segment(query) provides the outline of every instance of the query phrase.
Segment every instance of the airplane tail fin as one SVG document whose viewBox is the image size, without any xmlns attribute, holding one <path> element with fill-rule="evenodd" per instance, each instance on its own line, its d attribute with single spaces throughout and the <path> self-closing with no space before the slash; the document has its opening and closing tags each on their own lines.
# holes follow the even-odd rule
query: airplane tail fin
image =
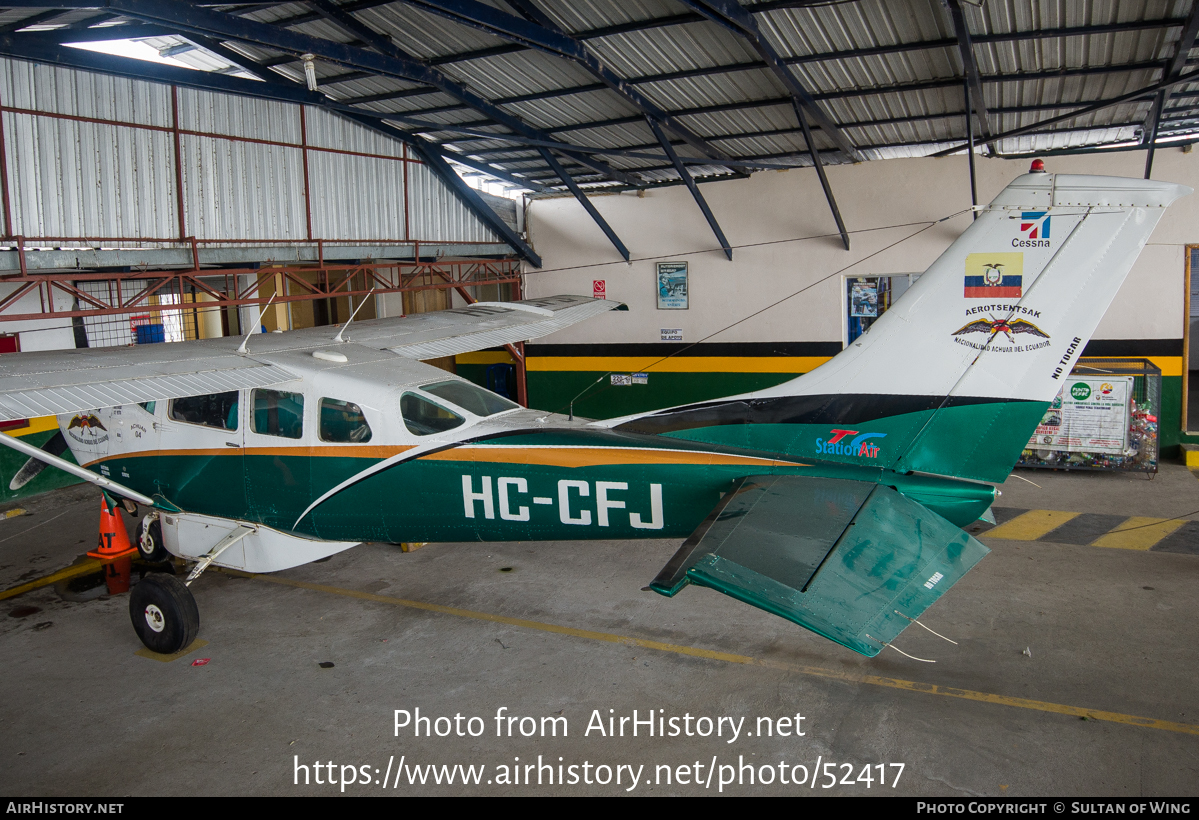
<svg viewBox="0 0 1199 820">
<path fill-rule="evenodd" d="M 1004 480 L 1075 363 L 1167 206 L 1192 190 L 1174 183 L 1110 177 L 1031 173 L 1015 179 L 890 309 L 844 351 L 816 370 L 772 388 L 726 399 L 607 422 L 611 427 L 774 451 L 792 456 L 993 481 Z"/>
</svg>

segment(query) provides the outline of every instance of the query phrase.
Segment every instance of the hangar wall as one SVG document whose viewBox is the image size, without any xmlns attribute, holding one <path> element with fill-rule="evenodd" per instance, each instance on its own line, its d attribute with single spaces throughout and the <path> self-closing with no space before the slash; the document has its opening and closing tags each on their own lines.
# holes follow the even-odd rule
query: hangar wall
<svg viewBox="0 0 1199 820">
<path fill-rule="evenodd" d="M 526 291 L 531 297 L 559 293 L 592 293 L 593 280 L 604 279 L 608 298 L 627 302 L 630 312 L 613 312 L 527 346 L 530 403 L 537 407 L 562 411 L 580 391 L 589 388 L 573 407 L 580 416 L 607 417 L 766 387 L 811 370 L 842 349 L 844 276 L 921 272 L 969 225 L 970 192 L 966 157 L 891 160 L 827 168 L 851 241 L 852 251 L 844 251 L 813 169 L 758 173 L 746 179 L 704 184 L 701 190 L 735 249 L 732 262 L 726 260 L 688 191 L 680 186 L 627 194 L 592 197 L 593 203 L 629 248 L 635 261 L 626 265 L 577 202 L 567 198 L 533 199 L 526 216 L 530 237 L 545 267 L 526 270 Z M 1199 243 L 1199 194 L 1180 200 L 1167 212 L 1100 325 L 1085 355 L 1149 357 L 1163 370 L 1162 448 L 1167 455 L 1180 443 L 1183 363 L 1185 250 L 1188 243 Z M 1045 162 L 1049 171 L 1142 177 L 1146 155 L 1139 151 L 1052 157 Z M 655 262 L 676 260 L 690 263 L 690 305 L 688 310 L 656 309 Z M 979 202 L 988 203 L 1012 178 L 1027 171 L 1029 160 L 977 159 Z M 1169 148 L 1157 150 L 1153 177 L 1199 188 L 1199 155 Z M 589 385 L 608 372 L 649 372 L 648 383 L 628 386 Z M 683 344 L 661 342 L 661 328 L 682 328 Z M 659 358 L 699 340 L 704 342 L 657 366 Z M 759 311 L 802 288 L 810 288 L 775 307 Z M 927 222 L 957 215 L 920 232 Z"/>
<path fill-rule="evenodd" d="M 56 277 L 85 293 L 109 292 L 110 279 L 70 279 L 102 270 L 189 270 L 197 259 L 217 289 L 229 288 L 220 274 L 286 261 L 316 272 L 317 260 L 403 260 L 464 257 L 510 258 L 513 250 L 403 143 L 318 108 L 206 91 L 0 58 L 0 307 L 10 315 L 34 315 L 95 308 L 48 284 L 9 301 L 33 276 Z M 0 351 L 74 349 L 77 338 L 70 317 L 10 320 L 0 315 L 0 336 L 11 336 Z M 9 482 L 27 459 L 5 447 L 0 454 L 0 500 L 32 495 L 77 480 L 59 470 L 47 470 L 15 490 Z M 99 309 L 80 329 L 90 345 L 131 343 L 135 315 Z M 4 431 L 39 447 L 58 430 L 54 417 L 3 425 Z M 181 284 L 169 284 L 155 296 L 134 298 L 126 307 L 140 307 L 165 298 L 191 304 Z M 246 322 L 260 322 L 257 306 L 239 308 Z M 287 308 L 277 304 L 264 323 L 287 316 Z M 141 289 L 127 283 L 122 302 Z M 238 289 L 252 284 L 235 275 Z"/>
<path fill-rule="evenodd" d="M 308 244 L 317 240 L 370 243 L 502 243 L 501 239 L 399 142 L 318 108 L 185 88 L 0 58 L 0 95 L 3 141 L 3 221 L 7 237 L 22 236 L 28 247 L 40 238 L 145 248 L 170 248 L 189 236 L 210 242 Z M 257 258 L 281 259 L 277 251 Z"/>
</svg>

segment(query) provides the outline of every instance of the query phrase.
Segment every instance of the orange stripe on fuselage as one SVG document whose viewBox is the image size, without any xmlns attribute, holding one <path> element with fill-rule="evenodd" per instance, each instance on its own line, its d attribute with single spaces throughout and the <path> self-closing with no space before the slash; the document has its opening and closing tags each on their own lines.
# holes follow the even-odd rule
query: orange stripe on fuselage
<svg viewBox="0 0 1199 820">
<path fill-rule="evenodd" d="M 592 447 L 507 447 L 461 446 L 421 456 L 416 460 L 430 460 L 537 465 L 573 468 L 609 465 L 646 464 L 732 465 L 739 466 L 768 467 L 782 466 L 786 467 L 805 466 L 796 462 L 774 459 L 680 450 L 659 450 L 639 448 Z"/>
<path fill-rule="evenodd" d="M 195 456 L 221 456 L 226 455 L 259 456 L 320 457 L 344 457 L 385 459 L 413 448 L 413 445 L 383 446 L 337 444 L 321 446 L 225 448 L 170 449 L 141 451 L 113 454 L 81 465 L 87 467 L 104 462 L 125 459 L 149 457 Z"/>
</svg>

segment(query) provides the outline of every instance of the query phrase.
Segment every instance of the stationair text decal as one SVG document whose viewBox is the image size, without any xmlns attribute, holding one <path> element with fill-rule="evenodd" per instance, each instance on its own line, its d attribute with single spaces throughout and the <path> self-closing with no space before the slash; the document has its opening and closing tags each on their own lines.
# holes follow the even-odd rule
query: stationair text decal
<svg viewBox="0 0 1199 820">
<path fill-rule="evenodd" d="M 820 438 L 816 439 L 816 450 L 817 454 L 844 455 L 869 458 L 877 458 L 880 452 L 880 447 L 868 440 L 885 438 L 886 433 L 869 432 L 860 434 L 855 430 L 832 429 L 830 438 L 827 442 Z M 844 441 L 848 436 L 856 436 L 852 440 Z"/>
</svg>

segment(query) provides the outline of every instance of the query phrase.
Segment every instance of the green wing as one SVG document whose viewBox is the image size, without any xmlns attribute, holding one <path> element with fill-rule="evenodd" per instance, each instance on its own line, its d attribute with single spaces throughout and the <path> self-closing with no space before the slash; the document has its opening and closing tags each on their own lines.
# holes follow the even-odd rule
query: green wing
<svg viewBox="0 0 1199 820">
<path fill-rule="evenodd" d="M 751 476 L 738 480 L 650 585 L 653 590 L 671 597 L 689 583 L 705 586 L 782 617 L 869 657 L 877 654 L 990 551 L 952 523 L 889 487 L 861 481 L 791 476 Z"/>
</svg>

